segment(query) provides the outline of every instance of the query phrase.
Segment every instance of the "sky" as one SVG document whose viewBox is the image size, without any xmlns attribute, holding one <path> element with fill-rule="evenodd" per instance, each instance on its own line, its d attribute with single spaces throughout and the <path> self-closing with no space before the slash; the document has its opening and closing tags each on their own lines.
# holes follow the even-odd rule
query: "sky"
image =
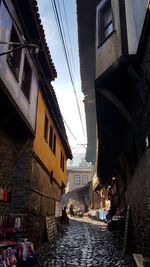
<svg viewBox="0 0 150 267">
<path fill-rule="evenodd" d="M 68 130 L 66 126 L 66 130 L 70 145 L 73 153 L 85 152 L 85 148 L 81 145 L 77 144 L 86 144 L 86 137 L 83 132 L 77 107 L 75 96 L 71 82 L 64 53 L 53 10 L 51 0 L 38 0 L 39 11 L 42 22 L 45 32 L 47 44 L 48 44 L 53 62 L 57 71 L 57 78 L 52 84 L 56 94 L 61 111 L 62 115 L 67 123 L 71 131 L 77 140 L 74 139 Z M 71 66 L 73 72 L 73 76 L 75 81 L 75 86 L 80 106 L 84 127 L 86 133 L 85 120 L 83 99 L 83 95 L 81 91 L 80 70 L 79 64 L 78 45 L 77 23 L 76 10 L 76 0 L 56 0 L 56 3 L 60 2 L 59 3 L 60 8 L 63 19 L 67 42 L 70 56 Z M 72 49 L 70 48 L 69 41 L 69 37 L 67 34 L 67 28 L 64 11 L 63 4 L 64 2 L 68 25 L 71 45 Z"/>
</svg>

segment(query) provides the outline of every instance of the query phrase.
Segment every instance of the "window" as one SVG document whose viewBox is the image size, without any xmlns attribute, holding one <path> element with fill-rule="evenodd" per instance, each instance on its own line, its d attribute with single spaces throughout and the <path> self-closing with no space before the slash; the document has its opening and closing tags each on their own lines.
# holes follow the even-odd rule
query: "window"
<svg viewBox="0 0 150 267">
<path fill-rule="evenodd" d="M 74 178 L 74 184 L 76 185 L 80 185 L 80 176 L 79 175 L 75 175 Z"/>
<path fill-rule="evenodd" d="M 60 165 L 61 168 L 64 172 L 64 157 L 62 151 L 61 152 Z"/>
<path fill-rule="evenodd" d="M 47 143 L 48 141 L 48 118 L 46 114 L 45 113 L 45 117 L 44 128 L 44 138 Z"/>
<path fill-rule="evenodd" d="M 50 132 L 49 141 L 49 145 L 54 154 L 56 153 L 56 136 L 53 130 L 53 128 L 54 127 L 50 126 Z"/>
<path fill-rule="evenodd" d="M 111 1 L 109 0 L 105 0 L 101 2 L 98 12 L 98 45 L 101 45 L 113 31 L 113 19 L 112 12 Z"/>
<path fill-rule="evenodd" d="M 12 71 L 17 79 L 18 79 L 19 73 L 20 64 L 21 60 L 21 55 L 22 49 L 18 49 L 18 50 L 13 51 L 7 55 L 7 61 Z M 12 26 L 10 40 L 10 42 L 16 43 L 20 43 L 20 41 L 18 35 L 14 26 L 13 24 Z M 8 50 L 12 50 L 13 49 L 18 47 L 16 46 L 15 46 L 11 44 L 10 44 L 8 48 Z M 18 46 L 20 46 L 19 44 Z"/>
<path fill-rule="evenodd" d="M 54 133 L 54 138 L 53 142 L 54 140 L 53 145 L 53 151 L 55 155 L 56 149 L 56 135 Z"/>
<path fill-rule="evenodd" d="M 83 175 L 82 178 L 82 184 L 87 184 L 88 182 L 88 176 L 87 175 Z"/>
<path fill-rule="evenodd" d="M 29 101 L 30 95 L 30 91 L 31 81 L 32 71 L 26 56 L 25 57 L 24 66 L 23 70 L 22 81 L 21 88 L 24 94 Z"/>
<path fill-rule="evenodd" d="M 53 129 L 51 125 L 50 128 L 50 132 L 49 141 L 49 145 L 52 151 L 53 145 Z"/>
</svg>

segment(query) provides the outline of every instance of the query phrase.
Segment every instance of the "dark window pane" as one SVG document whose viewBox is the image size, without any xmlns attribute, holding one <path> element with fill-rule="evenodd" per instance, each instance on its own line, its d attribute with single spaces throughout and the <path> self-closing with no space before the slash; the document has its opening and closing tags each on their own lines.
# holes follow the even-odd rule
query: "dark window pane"
<svg viewBox="0 0 150 267">
<path fill-rule="evenodd" d="M 107 37 L 113 32 L 113 23 L 112 10 L 110 1 L 105 1 L 104 5 L 99 9 L 98 16 L 98 43 L 99 45 L 104 42 Z"/>
<path fill-rule="evenodd" d="M 44 137 L 47 143 L 48 139 L 48 118 L 46 114 L 45 113 L 45 118 L 44 131 Z"/>
<path fill-rule="evenodd" d="M 105 28 L 105 35 L 104 33 L 106 39 L 113 30 L 113 24 L 111 24 L 113 23 L 109 24 L 107 28 Z"/>
<path fill-rule="evenodd" d="M 104 11 L 104 28 L 110 23 L 112 22 L 112 12 L 111 7 L 109 4 L 106 9 Z"/>
<path fill-rule="evenodd" d="M 51 125 L 50 127 L 50 132 L 49 141 L 49 145 L 52 150 L 53 147 L 53 129 Z"/>
<path fill-rule="evenodd" d="M 30 95 L 30 91 L 31 81 L 32 71 L 28 61 L 25 55 L 24 67 L 23 71 L 22 80 L 21 88 L 24 94 L 29 101 Z"/>
<path fill-rule="evenodd" d="M 54 134 L 53 147 L 53 151 L 55 155 L 56 149 L 56 135 Z"/>
<path fill-rule="evenodd" d="M 63 155 L 62 162 L 62 168 L 64 172 L 64 157 Z"/>
<path fill-rule="evenodd" d="M 18 50 L 13 51 L 7 55 L 7 61 L 12 71 L 16 77 L 17 78 L 18 78 L 20 65 L 21 57 L 21 53 L 22 49 L 18 49 Z M 10 39 L 10 42 L 16 43 L 20 43 L 20 41 L 17 33 L 13 25 L 12 27 Z M 21 45 L 15 45 L 15 46 L 10 44 L 8 48 L 8 50 L 12 50 L 17 47 Z"/>
<path fill-rule="evenodd" d="M 60 162 L 60 166 L 62 169 L 62 152 L 61 150 L 61 155 Z"/>
</svg>

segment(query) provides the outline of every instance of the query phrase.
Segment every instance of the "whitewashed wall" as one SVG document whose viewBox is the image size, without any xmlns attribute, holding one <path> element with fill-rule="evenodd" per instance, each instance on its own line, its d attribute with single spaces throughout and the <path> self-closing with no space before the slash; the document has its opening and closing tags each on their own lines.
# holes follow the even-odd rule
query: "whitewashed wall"
<svg viewBox="0 0 150 267">
<path fill-rule="evenodd" d="M 83 177 L 84 175 L 88 177 L 87 180 L 87 184 L 90 181 L 91 181 L 91 169 L 86 169 L 88 170 L 84 169 L 77 168 L 73 169 L 67 170 L 67 177 L 68 181 L 67 184 L 66 193 L 71 191 L 75 189 L 84 187 L 86 184 L 83 184 Z M 74 181 L 74 177 L 77 176 L 75 175 L 80 176 L 80 184 L 75 184 Z"/>
<path fill-rule="evenodd" d="M 121 55 L 121 40 L 120 25 L 119 12 L 119 8 L 118 1 L 114 0 L 111 0 L 112 7 L 113 11 L 114 25 L 114 31 L 110 37 L 99 47 L 98 46 L 98 12 L 99 6 L 97 7 L 96 18 L 96 78 L 97 78 L 115 62 Z M 101 5 L 102 1 L 100 4 Z"/>
<path fill-rule="evenodd" d="M 16 79 L 7 62 L 7 55 L 4 55 L 0 57 L 0 78 L 4 84 L 6 88 L 5 88 L 12 98 L 17 105 L 20 111 L 23 115 L 26 120 L 27 120 L 33 131 L 35 131 L 36 112 L 36 108 L 38 91 L 38 77 L 35 65 L 34 64 L 28 49 L 22 49 L 22 53 L 21 60 L 19 76 L 18 80 Z M 12 19 L 5 6 L 2 1 L 0 8 L 0 41 L 2 41 L 9 42 L 12 24 Z M 25 55 L 26 54 L 28 60 L 32 71 L 31 89 L 30 94 L 30 101 L 27 100 L 21 89 L 22 75 L 23 71 L 23 67 Z M 7 3 L 9 7 L 9 9 L 12 15 L 20 29 L 22 32 L 17 15 L 12 5 L 13 1 L 7 0 Z M 8 46 L 7 44 L 5 45 L 0 45 L 0 53 L 4 52 L 8 50 Z M 21 41 L 22 36 L 19 35 L 20 41 Z M 0 88 L 1 91 L 3 89 L 1 88 Z"/>
<path fill-rule="evenodd" d="M 126 12 L 127 33 L 128 41 L 129 54 L 136 54 L 140 38 L 143 26 L 146 13 L 147 9 L 148 0 L 125 0 Z"/>
</svg>

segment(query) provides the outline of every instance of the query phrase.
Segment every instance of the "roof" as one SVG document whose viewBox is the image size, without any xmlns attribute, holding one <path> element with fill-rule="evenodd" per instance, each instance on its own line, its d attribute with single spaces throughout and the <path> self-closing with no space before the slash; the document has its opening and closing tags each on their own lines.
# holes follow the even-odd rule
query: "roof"
<svg viewBox="0 0 150 267">
<path fill-rule="evenodd" d="M 53 64 L 49 49 L 46 41 L 45 34 L 43 27 L 43 24 L 42 26 L 39 12 L 38 5 L 36 0 L 28 0 L 35 22 L 37 26 L 38 31 L 40 38 L 40 44 L 42 48 L 44 51 L 47 61 L 49 67 L 53 77 L 53 81 L 57 76 L 57 74 L 54 64 Z M 22 0 L 21 1 L 22 3 Z"/>
<path fill-rule="evenodd" d="M 40 47 L 40 49 L 38 57 L 39 60 L 42 65 L 42 67 L 47 76 L 51 77 L 51 80 L 53 80 L 57 77 L 57 73 L 51 57 L 49 49 L 46 40 L 44 31 L 43 26 L 41 22 L 38 6 L 37 1 L 35 0 L 14 0 L 13 3 L 16 9 L 18 15 L 21 20 L 23 20 L 22 26 L 26 36 L 26 41 L 30 43 L 32 41 L 33 43 L 37 43 Z"/>
<path fill-rule="evenodd" d="M 67 172 L 91 172 L 91 167 L 84 167 L 74 166 L 76 167 L 70 166 L 72 167 L 67 167 Z"/>
<path fill-rule="evenodd" d="M 50 112 L 51 116 L 52 116 L 56 126 L 66 154 L 67 158 L 72 159 L 72 153 L 69 144 L 62 116 L 56 95 L 52 86 L 50 82 L 57 77 L 57 73 L 51 57 L 49 49 L 46 40 L 44 31 L 43 26 L 41 22 L 38 6 L 36 0 L 14 0 L 13 3 L 17 12 L 19 18 L 24 31 L 26 41 L 30 43 L 37 43 L 40 48 L 39 54 L 35 58 L 37 65 L 37 69 L 39 69 L 41 86 L 44 98 Z M 40 64 L 40 69 L 38 68 Z"/>
</svg>

